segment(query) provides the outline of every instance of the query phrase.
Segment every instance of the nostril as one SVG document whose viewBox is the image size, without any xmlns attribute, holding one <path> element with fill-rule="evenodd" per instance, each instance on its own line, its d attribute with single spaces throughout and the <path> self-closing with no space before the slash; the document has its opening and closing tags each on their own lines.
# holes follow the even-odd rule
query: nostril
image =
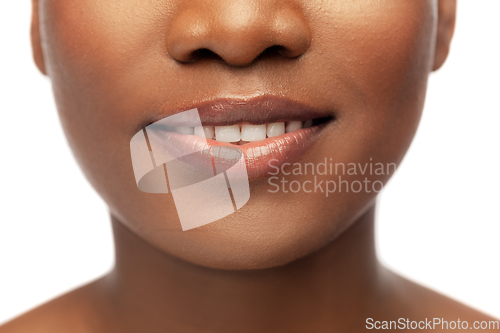
<svg viewBox="0 0 500 333">
<path fill-rule="evenodd" d="M 189 55 L 187 63 L 197 62 L 202 60 L 206 60 L 225 61 L 220 55 L 213 51 L 207 48 L 201 48 L 194 51 Z M 263 58 L 287 57 L 287 51 L 285 47 L 280 45 L 274 45 L 267 48 L 258 55 L 254 60 L 255 61 L 259 60 Z"/>
<path fill-rule="evenodd" d="M 267 48 L 261 53 L 259 55 L 256 60 L 258 59 L 267 58 L 284 57 L 287 51 L 285 47 L 280 45 L 274 45 Z"/>
<path fill-rule="evenodd" d="M 215 52 L 209 49 L 205 48 L 201 48 L 192 52 L 189 58 L 190 60 L 187 62 L 194 62 L 202 60 L 210 60 L 225 61 L 222 57 Z M 263 51 L 254 59 L 255 61 L 263 58 L 282 57 L 286 56 L 287 52 L 286 48 L 280 45 L 274 45 L 267 48 Z"/>
<path fill-rule="evenodd" d="M 222 57 L 218 55 L 218 54 L 209 49 L 205 48 L 201 48 L 192 52 L 189 62 L 193 62 L 205 59 L 210 60 L 214 60 L 223 61 Z"/>
</svg>

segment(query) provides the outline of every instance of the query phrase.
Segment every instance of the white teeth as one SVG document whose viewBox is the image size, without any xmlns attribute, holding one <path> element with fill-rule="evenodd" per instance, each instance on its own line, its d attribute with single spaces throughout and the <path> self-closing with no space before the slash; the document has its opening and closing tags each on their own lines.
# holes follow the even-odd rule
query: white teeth
<svg viewBox="0 0 500 333">
<path fill-rule="evenodd" d="M 313 127 L 313 120 L 308 120 L 304 122 L 300 121 L 279 122 L 259 125 L 251 125 L 247 124 L 243 125 L 217 126 L 204 126 L 196 127 L 180 126 L 173 128 L 174 132 L 186 135 L 193 135 L 210 139 L 214 139 L 222 142 L 243 143 L 259 141 L 264 139 L 278 136 L 283 134 L 293 132 L 305 128 Z"/>
<path fill-rule="evenodd" d="M 201 137 L 204 137 L 210 139 L 214 138 L 215 132 L 214 127 L 212 126 L 204 126 L 202 127 L 195 127 L 194 130 L 194 135 Z"/>
<path fill-rule="evenodd" d="M 304 122 L 303 127 L 304 128 L 308 128 L 312 127 L 313 123 L 313 120 L 308 120 Z"/>
<path fill-rule="evenodd" d="M 241 140 L 250 142 L 264 140 L 266 137 L 266 126 L 265 124 L 261 125 L 250 125 L 244 124 L 241 128 Z"/>
<path fill-rule="evenodd" d="M 239 125 L 232 125 L 230 126 L 215 126 L 215 137 L 217 141 L 228 142 L 236 142 L 240 141 L 240 129 Z"/>
<path fill-rule="evenodd" d="M 175 132 L 180 134 L 187 135 L 193 135 L 194 133 L 194 129 L 193 127 L 183 126 L 179 126 L 174 128 Z"/>
<path fill-rule="evenodd" d="M 298 130 L 302 128 L 302 121 L 291 121 L 286 123 L 286 127 L 285 129 L 286 133 L 289 133 Z"/>
<path fill-rule="evenodd" d="M 267 136 L 269 137 L 273 137 L 281 135 L 285 133 L 285 123 L 283 122 L 280 122 L 276 123 L 272 123 L 267 125 Z"/>
</svg>

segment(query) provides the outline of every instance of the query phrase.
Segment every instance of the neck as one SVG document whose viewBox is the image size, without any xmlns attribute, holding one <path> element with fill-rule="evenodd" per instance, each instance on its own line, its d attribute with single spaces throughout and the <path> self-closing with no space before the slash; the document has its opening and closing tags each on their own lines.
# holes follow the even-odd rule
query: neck
<svg viewBox="0 0 500 333">
<path fill-rule="evenodd" d="M 261 270 L 233 271 L 212 269 L 191 264 L 161 252 L 137 236 L 116 219 L 112 217 L 116 250 L 116 267 L 102 282 L 106 292 L 110 312 L 119 324 L 121 332 L 164 332 L 169 331 L 196 332 L 252 332 L 317 331 L 327 328 L 334 328 L 352 331 L 352 327 L 363 327 L 368 312 L 376 306 L 383 288 L 385 271 L 376 260 L 374 241 L 374 209 L 373 207 L 339 237 L 321 250 L 283 266 Z"/>
</svg>

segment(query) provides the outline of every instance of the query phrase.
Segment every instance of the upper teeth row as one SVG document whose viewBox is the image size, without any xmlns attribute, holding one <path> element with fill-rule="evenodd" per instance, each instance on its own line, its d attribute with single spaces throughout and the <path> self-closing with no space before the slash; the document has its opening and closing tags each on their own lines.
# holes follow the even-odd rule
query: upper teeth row
<svg viewBox="0 0 500 333">
<path fill-rule="evenodd" d="M 258 125 L 248 125 L 250 124 L 223 126 L 214 126 L 192 127 L 183 126 L 175 127 L 174 131 L 181 134 L 188 135 L 194 135 L 224 142 L 233 142 L 246 141 L 250 142 L 263 140 L 267 137 L 273 137 L 298 130 L 302 128 L 312 127 L 312 120 L 304 121 L 299 121 L 281 122 Z"/>
</svg>

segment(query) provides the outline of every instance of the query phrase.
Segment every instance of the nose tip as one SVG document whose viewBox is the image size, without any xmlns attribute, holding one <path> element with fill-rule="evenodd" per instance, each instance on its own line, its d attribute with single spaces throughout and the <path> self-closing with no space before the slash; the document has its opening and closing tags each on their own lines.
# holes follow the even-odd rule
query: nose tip
<svg viewBox="0 0 500 333">
<path fill-rule="evenodd" d="M 172 22 L 167 37 L 167 51 L 172 58 L 182 63 L 195 62 L 202 58 L 219 57 L 230 66 L 246 66 L 254 62 L 257 58 L 265 53 L 273 53 L 288 58 L 298 57 L 306 52 L 310 48 L 311 40 L 307 22 L 299 9 L 291 7 L 280 8 L 271 6 L 272 0 L 266 0 L 268 5 L 256 4 L 249 0 L 237 2 L 233 0 L 231 5 L 224 6 L 228 1 L 218 0 L 210 6 L 193 6 L 180 12 Z"/>
</svg>

